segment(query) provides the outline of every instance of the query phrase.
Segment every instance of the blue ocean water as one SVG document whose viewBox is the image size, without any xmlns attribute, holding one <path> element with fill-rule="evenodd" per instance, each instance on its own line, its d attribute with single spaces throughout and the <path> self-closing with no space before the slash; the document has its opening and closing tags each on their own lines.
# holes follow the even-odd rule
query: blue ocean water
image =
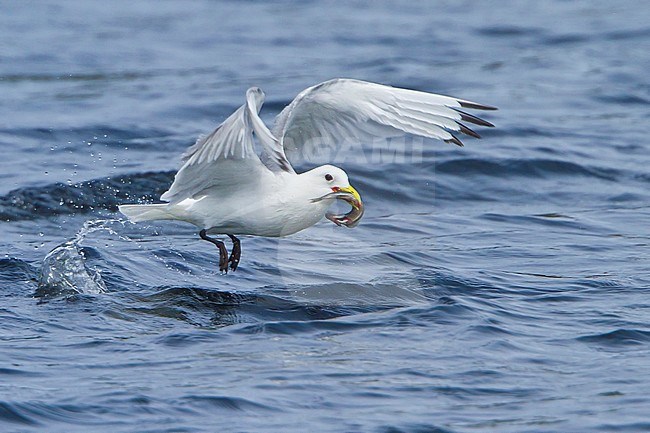
<svg viewBox="0 0 650 433">
<path fill-rule="evenodd" d="M 650 114 L 650 7 L 642 2 L 576 1 L 296 2 L 170 0 L 162 2 L 3 2 L 0 6 L 0 286 L 0 431 L 236 432 L 577 432 L 650 431 L 650 229 L 650 145 L 647 137 Z M 156 199 L 169 186 L 183 150 L 242 104 L 247 87 L 262 86 L 268 98 L 261 115 L 268 123 L 302 89 L 333 77 L 349 77 L 460 97 L 499 107 L 483 116 L 498 127 L 480 130 L 483 140 L 466 139 L 464 148 L 426 140 L 416 161 L 389 157 L 377 161 L 354 149 L 335 158 L 365 199 L 366 213 L 359 227 L 350 230 L 325 222 L 285 239 L 243 238 L 242 264 L 235 274 L 219 275 L 214 247 L 200 240 L 192 226 L 172 223 L 128 224 L 116 213 L 116 204 Z"/>
</svg>

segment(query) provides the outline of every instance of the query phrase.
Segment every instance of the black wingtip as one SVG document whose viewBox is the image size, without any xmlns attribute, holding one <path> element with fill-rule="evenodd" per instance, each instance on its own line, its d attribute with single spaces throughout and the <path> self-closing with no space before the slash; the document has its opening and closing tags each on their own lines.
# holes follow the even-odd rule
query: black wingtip
<svg viewBox="0 0 650 433">
<path fill-rule="evenodd" d="M 480 135 L 471 129 L 459 122 L 457 122 L 460 127 L 460 132 L 478 139 L 482 138 L 481 137 Z"/>
<path fill-rule="evenodd" d="M 452 137 L 451 139 L 443 140 L 447 143 L 451 143 L 455 144 L 460 147 L 464 147 L 464 144 L 456 137 L 452 134 L 451 133 Z"/>
<path fill-rule="evenodd" d="M 474 124 L 481 126 L 490 127 L 494 127 L 495 125 L 485 120 L 470 114 L 462 111 L 458 109 L 454 108 L 455 111 L 458 112 L 461 116 L 461 120 Z"/>
<path fill-rule="evenodd" d="M 498 110 L 498 108 L 493 106 L 485 105 L 471 102 L 467 101 L 458 101 L 461 107 L 480 110 Z"/>
</svg>

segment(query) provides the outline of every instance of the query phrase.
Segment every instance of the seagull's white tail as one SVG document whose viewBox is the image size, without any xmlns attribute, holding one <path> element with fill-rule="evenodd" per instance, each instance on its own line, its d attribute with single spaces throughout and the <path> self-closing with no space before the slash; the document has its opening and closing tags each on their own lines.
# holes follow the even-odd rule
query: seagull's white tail
<svg viewBox="0 0 650 433">
<path fill-rule="evenodd" d="M 138 222 L 152 220 L 177 219 L 168 212 L 168 204 L 149 204 L 147 205 L 124 205 L 118 206 L 119 211 L 124 215 L 128 217 L 131 222 Z"/>
</svg>

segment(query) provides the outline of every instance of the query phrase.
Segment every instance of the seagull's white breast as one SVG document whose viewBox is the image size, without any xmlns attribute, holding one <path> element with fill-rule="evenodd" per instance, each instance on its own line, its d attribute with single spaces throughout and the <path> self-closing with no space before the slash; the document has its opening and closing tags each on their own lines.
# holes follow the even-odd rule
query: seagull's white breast
<svg viewBox="0 0 650 433">
<path fill-rule="evenodd" d="M 312 202 L 318 195 L 310 192 L 301 185 L 296 185 L 297 174 L 287 174 L 276 178 L 253 191 L 242 191 L 226 194 L 222 191 L 207 190 L 202 196 L 185 200 L 172 206 L 170 210 L 179 220 L 183 220 L 214 233 L 276 237 L 289 235 L 314 225 L 324 217 L 331 201 Z"/>
</svg>

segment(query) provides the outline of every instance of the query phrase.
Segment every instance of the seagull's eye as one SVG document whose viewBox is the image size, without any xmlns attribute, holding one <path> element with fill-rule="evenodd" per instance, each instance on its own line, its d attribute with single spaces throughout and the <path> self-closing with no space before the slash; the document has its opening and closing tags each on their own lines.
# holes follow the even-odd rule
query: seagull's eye
<svg viewBox="0 0 650 433">
<path fill-rule="evenodd" d="M 325 176 L 325 180 L 329 182 L 333 180 L 333 176 L 330 174 L 326 174 Z"/>
</svg>

